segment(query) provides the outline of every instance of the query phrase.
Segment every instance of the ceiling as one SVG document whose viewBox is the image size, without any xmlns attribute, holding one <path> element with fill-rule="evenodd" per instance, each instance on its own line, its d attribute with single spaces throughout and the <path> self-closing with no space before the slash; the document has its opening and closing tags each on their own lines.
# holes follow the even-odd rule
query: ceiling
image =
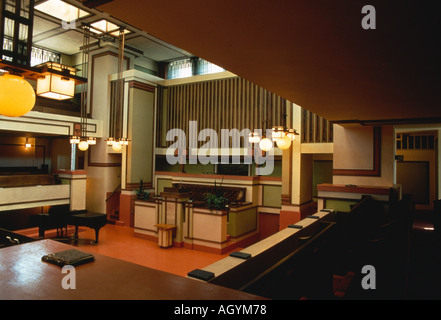
<svg viewBox="0 0 441 320">
<path fill-rule="evenodd" d="M 340 122 L 374 121 L 387 123 L 394 119 L 405 119 L 410 122 L 441 122 L 441 94 L 440 23 L 440 1 L 396 0 L 372 0 L 367 3 L 376 8 L 376 30 L 365 30 L 360 23 L 365 16 L 361 11 L 367 1 L 355 0 L 280 0 L 276 1 L 260 0 L 225 0 L 221 1 L 189 0 L 146 1 L 134 0 L 81 0 L 85 4 L 98 9 L 156 37 L 214 63 L 303 107 L 330 120 Z M 145 52 L 154 51 L 156 44 L 147 43 L 144 47 Z M 134 38 L 132 44 L 141 46 L 141 40 Z M 163 59 L 173 57 L 164 53 Z"/>
</svg>

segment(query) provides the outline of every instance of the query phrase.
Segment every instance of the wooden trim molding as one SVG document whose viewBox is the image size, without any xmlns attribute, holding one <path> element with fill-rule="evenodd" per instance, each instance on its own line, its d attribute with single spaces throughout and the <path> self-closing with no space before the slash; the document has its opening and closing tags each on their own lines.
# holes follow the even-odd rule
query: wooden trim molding
<svg viewBox="0 0 441 320">
<path fill-rule="evenodd" d="M 139 89 L 145 91 L 155 93 L 156 88 L 154 86 L 137 81 L 133 81 L 135 80 L 127 82 L 129 83 L 129 88 Z"/>
<path fill-rule="evenodd" d="M 140 185 L 139 181 L 138 183 L 126 183 L 126 187 L 125 190 L 130 191 L 138 190 L 140 186 Z M 143 185 L 144 189 L 149 189 L 153 188 L 153 186 L 151 182 L 145 182 Z"/>
<path fill-rule="evenodd" d="M 177 172 L 159 171 L 155 171 L 155 176 L 168 176 L 175 177 L 202 178 L 215 179 L 234 180 L 259 181 L 267 181 L 282 182 L 282 178 L 278 177 L 256 176 L 243 176 L 231 175 L 209 174 L 197 174 Z"/>
<path fill-rule="evenodd" d="M 359 169 L 333 169 L 333 176 L 364 176 L 377 177 L 381 176 L 381 127 L 373 127 L 373 170 Z"/>
<path fill-rule="evenodd" d="M 78 175 L 83 175 L 87 174 L 87 171 L 83 170 L 74 170 L 76 171 L 68 170 L 59 170 L 55 173 L 57 174 L 61 174 Z"/>
<path fill-rule="evenodd" d="M 282 194 L 281 197 L 281 202 L 282 206 L 285 205 L 290 205 L 291 203 L 291 195 L 289 194 Z"/>
</svg>

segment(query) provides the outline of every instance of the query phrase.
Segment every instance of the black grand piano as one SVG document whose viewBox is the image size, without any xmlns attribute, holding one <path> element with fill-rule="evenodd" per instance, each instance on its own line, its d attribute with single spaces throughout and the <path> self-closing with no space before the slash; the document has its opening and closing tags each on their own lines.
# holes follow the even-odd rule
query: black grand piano
<svg viewBox="0 0 441 320">
<path fill-rule="evenodd" d="M 55 206 L 52 206 L 47 214 L 39 214 L 39 237 L 44 238 L 45 231 L 51 229 L 57 229 L 57 235 L 59 229 L 63 235 L 63 229 L 66 229 L 66 235 L 67 233 L 67 226 L 70 225 L 75 226 L 75 239 L 78 239 L 78 230 L 79 226 L 83 226 L 91 228 L 95 230 L 95 242 L 98 243 L 100 229 L 107 224 L 107 215 L 104 213 L 91 212 L 86 210 L 76 211 L 70 211 L 70 205 L 59 205 Z"/>
</svg>

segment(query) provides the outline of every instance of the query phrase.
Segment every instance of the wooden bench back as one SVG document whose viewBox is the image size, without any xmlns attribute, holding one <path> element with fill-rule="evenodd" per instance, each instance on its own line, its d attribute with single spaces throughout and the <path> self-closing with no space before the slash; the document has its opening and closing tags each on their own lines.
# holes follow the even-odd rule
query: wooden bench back
<svg viewBox="0 0 441 320">
<path fill-rule="evenodd" d="M 40 174 L 36 174 L 34 175 L 8 175 L 0 176 L 0 188 L 21 187 L 31 186 L 44 185 L 53 185 L 61 183 L 58 175 Z"/>
<path fill-rule="evenodd" d="M 234 187 L 226 187 L 201 185 L 187 184 L 182 184 L 183 188 L 191 192 L 191 199 L 195 201 L 205 201 L 206 197 L 206 194 L 210 193 L 214 194 L 217 192 L 224 196 L 228 199 L 230 203 L 233 202 L 245 202 L 246 198 L 246 188 Z M 179 187 L 179 184 L 175 184 L 174 187 Z"/>
</svg>

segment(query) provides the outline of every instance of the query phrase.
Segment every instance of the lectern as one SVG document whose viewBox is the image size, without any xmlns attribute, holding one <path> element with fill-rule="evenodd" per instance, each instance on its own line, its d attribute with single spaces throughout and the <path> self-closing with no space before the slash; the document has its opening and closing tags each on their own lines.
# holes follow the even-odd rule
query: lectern
<svg viewBox="0 0 441 320">
<path fill-rule="evenodd" d="M 183 243 L 183 228 L 185 209 L 185 203 L 189 200 L 191 193 L 187 190 L 183 188 L 177 187 L 175 188 L 164 188 L 164 191 L 160 195 L 163 199 L 162 204 L 162 208 L 161 213 L 159 218 L 159 222 L 156 226 L 159 232 L 159 236 L 165 236 L 169 238 L 171 234 L 175 231 L 175 242 L 179 243 Z"/>
<path fill-rule="evenodd" d="M 175 225 L 165 224 L 157 224 L 154 226 L 158 228 L 158 243 L 161 248 L 168 248 L 172 246 L 173 244 L 173 233 L 176 228 L 176 226 Z"/>
</svg>

